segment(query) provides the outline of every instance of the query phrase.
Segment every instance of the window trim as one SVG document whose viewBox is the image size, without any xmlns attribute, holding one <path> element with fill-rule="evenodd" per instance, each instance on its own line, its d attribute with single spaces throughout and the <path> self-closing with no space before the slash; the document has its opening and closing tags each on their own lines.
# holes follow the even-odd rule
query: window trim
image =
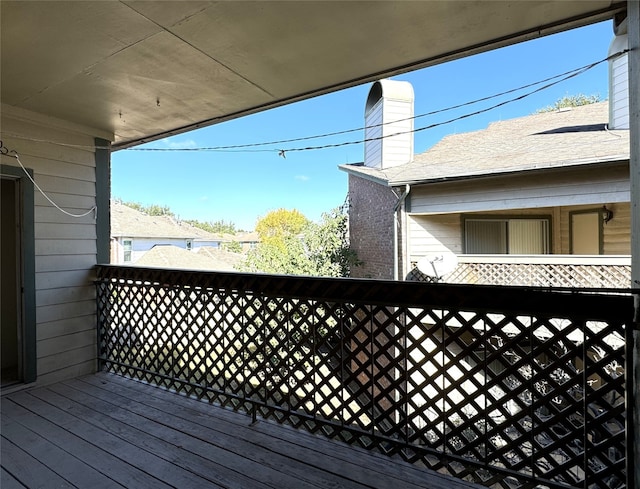
<svg viewBox="0 0 640 489">
<path fill-rule="evenodd" d="M 574 249 L 573 226 L 573 216 L 580 214 L 591 214 L 596 213 L 598 217 L 598 234 L 599 232 L 598 241 L 599 255 L 604 255 L 604 222 L 602 212 L 602 207 L 595 207 L 592 208 L 569 211 L 568 216 L 569 238 L 569 253 L 574 254 L 573 247 Z"/>
<path fill-rule="evenodd" d="M 123 238 L 122 240 L 123 256 L 123 263 L 131 263 L 132 261 L 133 255 L 132 250 L 133 252 L 133 239 L 131 238 Z M 127 250 L 127 247 L 126 242 L 130 242 L 130 249 Z M 127 255 L 126 255 L 128 251 L 129 255 L 129 260 L 126 259 Z"/>
<path fill-rule="evenodd" d="M 510 221 L 508 220 L 546 220 L 548 228 L 547 245 L 548 253 L 544 254 L 553 254 L 553 214 L 461 214 L 461 229 L 462 233 L 461 240 L 463 254 L 467 254 L 466 225 L 466 220 Z M 509 233 L 509 226 L 507 225 L 506 235 L 507 241 L 507 254 L 510 254 L 508 249 Z"/>
</svg>

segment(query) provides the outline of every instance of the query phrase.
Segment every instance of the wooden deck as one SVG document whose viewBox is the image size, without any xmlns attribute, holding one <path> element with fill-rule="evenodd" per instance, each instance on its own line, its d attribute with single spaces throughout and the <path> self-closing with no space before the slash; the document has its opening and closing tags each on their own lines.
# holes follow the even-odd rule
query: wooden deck
<svg viewBox="0 0 640 489">
<path fill-rule="evenodd" d="M 4 489 L 28 487 L 64 488 L 69 487 L 93 488 L 229 488 L 242 489 L 265 488 L 290 489 L 333 488 L 456 489 L 480 487 L 371 452 L 263 420 L 251 425 L 250 417 L 110 374 L 98 374 L 53 385 L 14 392 L 1 397 L 1 473 L 0 486 Z"/>
</svg>

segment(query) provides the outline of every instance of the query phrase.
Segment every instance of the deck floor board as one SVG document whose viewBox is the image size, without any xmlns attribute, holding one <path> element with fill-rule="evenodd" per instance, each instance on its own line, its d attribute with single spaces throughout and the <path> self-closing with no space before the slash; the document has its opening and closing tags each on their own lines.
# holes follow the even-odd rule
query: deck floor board
<svg viewBox="0 0 640 489">
<path fill-rule="evenodd" d="M 404 489 L 465 489 L 481 487 L 420 468 L 396 459 L 265 420 L 252 424 L 249 416 L 172 393 L 162 389 L 110 374 L 101 373 L 61 383 L 18 391 L 2 396 L 2 470 L 0 474 L 2 487 L 148 488 L 311 489 L 371 489 L 397 487 Z"/>
</svg>

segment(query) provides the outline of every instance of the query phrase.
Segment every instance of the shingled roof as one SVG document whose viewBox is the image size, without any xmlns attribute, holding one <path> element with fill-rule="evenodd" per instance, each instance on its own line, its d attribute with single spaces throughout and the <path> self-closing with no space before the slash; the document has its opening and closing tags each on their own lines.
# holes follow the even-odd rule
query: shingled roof
<svg viewBox="0 0 640 489">
<path fill-rule="evenodd" d="M 630 152 L 629 130 L 608 130 L 608 101 L 552 112 L 547 112 L 493 123 L 483 130 L 446 136 L 426 152 L 416 155 L 413 162 L 382 170 L 355 165 L 340 165 L 341 169 L 353 174 L 374 179 L 392 186 L 408 184 L 427 183 L 455 179 L 474 178 L 502 173 L 532 171 L 554 168 L 628 160 Z"/>
<path fill-rule="evenodd" d="M 230 239 L 219 235 L 213 234 L 184 222 L 178 222 L 169 216 L 151 216 L 118 202 L 111 202 L 111 236 L 116 237 L 158 238 L 168 238 L 191 239 L 230 241 Z"/>
<path fill-rule="evenodd" d="M 171 245 L 157 245 L 145 253 L 134 265 L 139 266 L 156 267 L 165 268 L 207 270 L 224 271 L 236 271 L 235 267 L 244 261 L 244 257 L 240 254 L 207 247 L 199 249 L 198 252 L 193 252 Z"/>
</svg>

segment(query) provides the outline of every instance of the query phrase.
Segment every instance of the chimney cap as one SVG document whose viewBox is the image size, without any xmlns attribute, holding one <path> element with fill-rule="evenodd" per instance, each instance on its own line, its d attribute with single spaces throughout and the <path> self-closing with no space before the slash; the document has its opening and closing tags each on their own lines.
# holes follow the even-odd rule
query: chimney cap
<svg viewBox="0 0 640 489">
<path fill-rule="evenodd" d="M 384 79 L 373 83 L 368 95 L 365 107 L 365 117 L 373 107 L 377 104 L 379 100 L 384 99 L 400 100 L 402 101 L 413 102 L 414 98 L 414 94 L 413 87 L 410 82 Z"/>
</svg>

